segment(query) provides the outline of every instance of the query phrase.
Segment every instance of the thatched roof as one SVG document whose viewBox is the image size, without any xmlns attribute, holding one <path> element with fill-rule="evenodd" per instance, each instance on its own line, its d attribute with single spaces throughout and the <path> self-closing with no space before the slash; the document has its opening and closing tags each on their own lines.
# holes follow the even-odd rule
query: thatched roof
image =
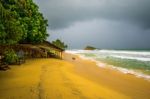
<svg viewBox="0 0 150 99">
<path fill-rule="evenodd" d="M 45 41 L 41 44 L 44 45 L 46 45 L 50 47 L 54 48 L 61 51 L 64 51 L 64 49 L 60 48 L 53 44 L 47 41 Z"/>
</svg>

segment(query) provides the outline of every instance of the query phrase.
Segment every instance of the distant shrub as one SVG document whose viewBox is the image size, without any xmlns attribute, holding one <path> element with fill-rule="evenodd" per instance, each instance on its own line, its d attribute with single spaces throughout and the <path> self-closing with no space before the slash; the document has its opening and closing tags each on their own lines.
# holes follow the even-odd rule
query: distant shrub
<svg viewBox="0 0 150 99">
<path fill-rule="evenodd" d="M 14 64 L 18 61 L 18 57 L 14 50 L 13 49 L 9 49 L 5 51 L 4 54 L 4 61 L 8 64 Z"/>
<path fill-rule="evenodd" d="M 65 50 L 65 49 L 69 48 L 68 47 L 65 43 L 58 39 L 54 40 L 56 41 L 52 41 L 52 45 L 53 44 L 58 47 Z"/>
</svg>

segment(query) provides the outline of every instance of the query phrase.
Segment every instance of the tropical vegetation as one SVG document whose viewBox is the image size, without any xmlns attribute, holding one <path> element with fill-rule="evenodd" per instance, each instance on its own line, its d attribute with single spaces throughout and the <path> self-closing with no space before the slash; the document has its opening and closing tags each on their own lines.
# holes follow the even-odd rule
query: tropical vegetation
<svg viewBox="0 0 150 99">
<path fill-rule="evenodd" d="M 48 36 L 46 29 L 48 25 L 48 21 L 44 18 L 42 13 L 39 12 L 39 9 L 37 5 L 31 0 L 0 0 L 0 44 L 8 44 L 25 43 L 39 43 L 45 41 Z"/>
<path fill-rule="evenodd" d="M 18 57 L 14 50 L 13 49 L 9 49 L 5 51 L 4 54 L 4 62 L 6 62 L 8 64 L 13 64 L 17 62 L 18 61 Z"/>
<path fill-rule="evenodd" d="M 66 49 L 68 47 L 65 43 L 58 39 L 54 40 L 56 41 L 52 41 L 52 45 L 53 44 L 58 47 L 64 49 Z"/>
</svg>

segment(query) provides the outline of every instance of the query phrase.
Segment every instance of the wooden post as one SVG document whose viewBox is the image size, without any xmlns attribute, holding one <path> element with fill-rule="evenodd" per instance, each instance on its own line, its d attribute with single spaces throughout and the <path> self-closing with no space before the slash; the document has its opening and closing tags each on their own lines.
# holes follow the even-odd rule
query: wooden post
<svg viewBox="0 0 150 99">
<path fill-rule="evenodd" d="M 59 51 L 60 59 L 62 59 L 62 51 Z"/>
</svg>

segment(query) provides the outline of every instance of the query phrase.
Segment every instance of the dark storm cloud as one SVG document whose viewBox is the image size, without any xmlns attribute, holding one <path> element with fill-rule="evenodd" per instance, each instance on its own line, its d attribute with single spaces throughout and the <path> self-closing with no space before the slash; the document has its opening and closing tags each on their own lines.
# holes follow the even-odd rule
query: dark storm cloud
<svg viewBox="0 0 150 99">
<path fill-rule="evenodd" d="M 150 0 L 35 0 L 39 6 L 41 11 L 42 11 L 49 21 L 49 25 L 48 32 L 50 33 L 50 37 L 47 39 L 50 41 L 54 40 L 58 38 L 62 40 L 68 44 L 70 49 L 71 48 L 82 48 L 86 46 L 87 45 L 92 45 L 99 48 L 107 48 L 128 49 L 133 48 L 146 49 L 150 48 L 150 10 L 149 12 L 150 6 Z"/>
<path fill-rule="evenodd" d="M 149 13 L 150 5 L 150 0 L 35 0 L 38 4 L 40 6 L 40 10 L 42 11 L 49 21 L 49 25 L 50 29 L 57 29 L 66 28 L 71 25 L 75 22 L 79 21 L 83 21 L 95 19 L 99 19 L 118 20 L 122 21 L 129 22 L 132 24 L 138 25 L 145 28 L 149 28 L 150 26 L 150 11 Z"/>
<path fill-rule="evenodd" d="M 119 21 L 102 20 L 104 19 L 99 20 L 95 19 L 95 20 L 83 22 L 78 22 L 68 28 L 64 29 L 56 30 L 50 30 L 51 36 L 49 39 L 51 41 L 55 39 L 59 38 L 64 41 L 69 45 L 69 48 L 83 48 L 88 45 L 92 45 L 99 48 L 121 49 L 146 49 L 150 48 L 149 41 L 150 43 L 150 30 L 145 30 L 131 24 L 127 23 L 123 23 Z"/>
</svg>

